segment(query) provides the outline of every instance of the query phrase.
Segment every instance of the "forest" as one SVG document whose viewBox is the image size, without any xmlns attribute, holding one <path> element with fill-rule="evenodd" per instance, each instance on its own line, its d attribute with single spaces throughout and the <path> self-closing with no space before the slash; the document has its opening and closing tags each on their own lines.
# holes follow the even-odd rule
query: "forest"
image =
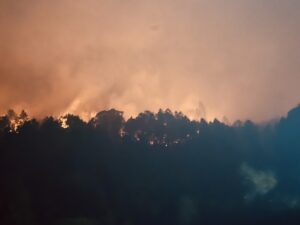
<svg viewBox="0 0 300 225">
<path fill-rule="evenodd" d="M 78 116 L 69 114 L 58 118 L 52 116 L 37 120 L 28 116 L 25 111 L 18 113 L 11 110 L 0 117 L 0 224 L 9 225 L 169 225 L 220 224 L 224 225 L 253 224 L 299 224 L 300 213 L 300 105 L 288 112 L 287 116 L 266 124 L 259 124 L 249 121 L 237 121 L 230 125 L 217 120 L 210 122 L 203 120 L 193 121 L 181 113 L 168 110 L 160 110 L 156 113 L 146 111 L 141 113 L 136 117 L 125 120 L 122 112 L 114 109 L 100 112 L 88 121 L 84 121 Z"/>
</svg>

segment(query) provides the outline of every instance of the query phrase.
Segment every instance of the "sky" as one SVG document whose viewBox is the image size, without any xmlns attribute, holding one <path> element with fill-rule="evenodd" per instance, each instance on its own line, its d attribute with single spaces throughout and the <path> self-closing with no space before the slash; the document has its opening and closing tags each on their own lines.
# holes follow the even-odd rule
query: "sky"
<svg viewBox="0 0 300 225">
<path fill-rule="evenodd" d="M 216 117 L 230 121 L 250 119 L 256 121 L 265 121 L 285 115 L 289 109 L 300 103 L 300 0 L 131 0 L 0 0 L 0 113 L 10 108 L 17 110 L 25 109 L 31 116 L 42 117 L 49 114 L 57 116 L 67 113 L 78 114 L 84 118 L 88 118 L 101 110 L 115 108 L 124 111 L 125 117 L 134 116 L 145 110 L 156 111 L 160 108 L 181 111 L 193 119 L 205 118 L 211 120 Z"/>
</svg>

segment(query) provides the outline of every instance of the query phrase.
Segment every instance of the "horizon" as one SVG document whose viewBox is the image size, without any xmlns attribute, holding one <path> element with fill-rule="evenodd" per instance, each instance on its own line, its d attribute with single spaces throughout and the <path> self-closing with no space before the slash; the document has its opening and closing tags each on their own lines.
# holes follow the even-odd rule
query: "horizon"
<svg viewBox="0 0 300 225">
<path fill-rule="evenodd" d="M 108 112 L 112 110 L 115 110 L 122 113 L 122 117 L 124 118 L 125 122 L 131 119 L 135 119 L 140 115 L 144 113 L 152 113 L 156 115 L 160 112 L 164 113 L 169 112 L 173 115 L 180 114 L 188 118 L 189 121 L 201 122 L 201 120 L 203 120 L 209 123 L 213 122 L 216 120 L 227 125 L 231 126 L 235 124 L 236 122 L 240 122 L 244 123 L 245 122 L 250 121 L 258 125 L 260 125 L 271 124 L 287 117 L 289 112 L 299 107 L 300 107 L 300 102 L 299 104 L 289 109 L 284 115 L 277 117 L 272 118 L 268 120 L 261 121 L 257 121 L 249 119 L 243 119 L 245 120 L 237 119 L 233 121 L 228 120 L 226 116 L 223 116 L 223 118 L 210 118 L 210 119 L 203 117 L 191 117 L 188 115 L 180 111 L 172 110 L 168 108 L 159 108 L 158 110 L 154 111 L 146 110 L 142 111 L 135 115 L 128 115 L 126 117 L 126 112 L 120 110 L 116 108 L 103 109 L 97 112 L 93 112 L 88 114 L 86 113 L 82 115 L 74 113 L 65 112 L 64 114 L 56 115 L 50 114 L 36 117 L 32 115 L 29 114 L 27 110 L 23 109 L 17 110 L 13 109 L 9 109 L 0 114 L 0 116 L 6 116 L 9 111 L 11 111 L 17 115 L 21 114 L 21 113 L 25 112 L 29 119 L 36 119 L 40 121 L 46 118 L 51 117 L 52 117 L 59 120 L 64 118 L 64 117 L 69 115 L 78 116 L 82 121 L 87 122 L 88 122 L 94 118 L 98 113 L 103 112 Z"/>
</svg>

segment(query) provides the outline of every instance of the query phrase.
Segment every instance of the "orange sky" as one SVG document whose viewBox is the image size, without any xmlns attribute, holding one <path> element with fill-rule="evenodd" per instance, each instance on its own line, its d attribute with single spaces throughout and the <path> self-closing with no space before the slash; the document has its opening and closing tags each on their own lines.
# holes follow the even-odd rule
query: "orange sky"
<svg viewBox="0 0 300 225">
<path fill-rule="evenodd" d="M 82 115 L 86 117 L 100 110 L 114 107 L 124 111 L 127 117 L 145 110 L 156 111 L 160 108 L 168 108 L 182 111 L 194 119 L 203 116 L 209 119 L 216 117 L 221 119 L 225 116 L 231 121 L 238 119 L 268 120 L 285 114 L 289 109 L 300 102 L 300 1 L 294 0 L 154 0 L 0 0 L 0 112 L 4 112 L 9 108 L 24 109 L 34 116 L 59 115 L 68 112 Z"/>
</svg>

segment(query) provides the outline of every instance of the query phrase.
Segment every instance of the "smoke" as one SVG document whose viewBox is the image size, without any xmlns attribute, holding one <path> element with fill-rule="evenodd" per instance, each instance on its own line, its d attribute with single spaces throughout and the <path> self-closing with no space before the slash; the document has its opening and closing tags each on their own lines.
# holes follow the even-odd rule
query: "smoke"
<svg viewBox="0 0 300 225">
<path fill-rule="evenodd" d="M 59 115 L 67 112 L 79 114 L 84 117 L 88 117 L 100 110 L 114 107 L 125 111 L 126 118 L 146 109 L 155 111 L 161 108 L 169 108 L 173 110 L 181 110 L 192 118 L 204 116 L 208 119 L 227 117 L 230 121 L 248 118 L 261 121 L 285 114 L 287 110 L 298 103 L 300 77 L 298 73 L 300 65 L 299 39 L 300 33 L 298 22 L 300 5 L 299 1 L 259 0 L 227 1 L 163 0 L 140 1 L 136 0 L 119 1 L 87 0 L 83 1 L 59 0 L 50 1 L 40 0 L 0 0 L 0 111 L 3 112 L 9 108 L 26 109 L 31 115 L 40 116 L 47 114 Z"/>
<path fill-rule="evenodd" d="M 183 224 L 190 224 L 194 221 L 197 216 L 198 212 L 199 214 L 198 209 L 196 203 L 190 196 L 183 196 L 180 198 L 180 202 L 179 207 L 180 205 L 179 212 L 179 219 L 182 225 Z"/>
<path fill-rule="evenodd" d="M 250 185 L 252 189 L 244 198 L 248 200 L 252 199 L 257 195 L 264 195 L 268 193 L 272 190 L 277 186 L 278 182 L 274 174 L 270 171 L 265 171 L 257 170 L 253 168 L 246 164 L 242 164 L 241 169 L 241 171 L 245 178 L 245 180 L 247 180 Z"/>
</svg>

